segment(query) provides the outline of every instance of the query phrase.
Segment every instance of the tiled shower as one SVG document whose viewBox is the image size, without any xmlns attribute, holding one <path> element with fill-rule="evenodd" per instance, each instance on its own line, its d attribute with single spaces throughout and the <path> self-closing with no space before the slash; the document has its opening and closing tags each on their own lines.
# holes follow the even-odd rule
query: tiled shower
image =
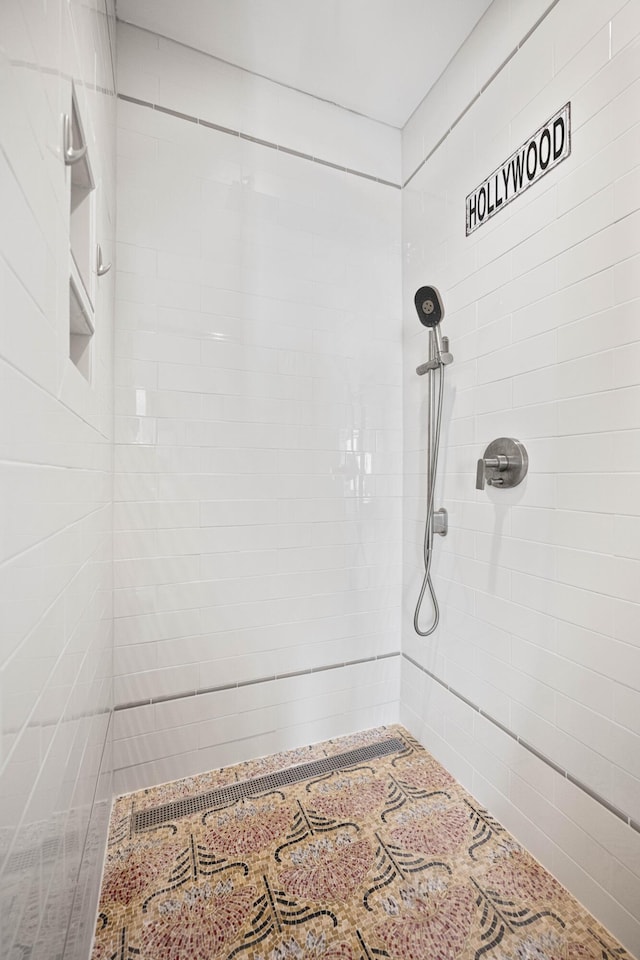
<svg viewBox="0 0 640 960">
<path fill-rule="evenodd" d="M 400 190 L 387 180 L 398 177 L 400 132 L 363 119 L 351 131 L 344 111 L 275 85 L 123 23 L 119 35 L 119 225 L 116 354 L 114 637 L 116 789 L 135 789 L 148 777 L 153 782 L 316 739 L 345 727 L 359 729 L 396 715 L 400 680 L 402 413 Z M 209 91 L 219 83 L 225 101 L 213 111 Z M 354 168 L 349 175 L 312 157 Z"/>
<path fill-rule="evenodd" d="M 634 953 L 640 953 L 640 115 L 640 9 L 636 0 L 494 0 L 454 59 L 401 130 L 264 79 L 116 18 L 113 4 L 8 0 L 0 6 L 0 103 L 2 451 L 2 639 L 0 671 L 0 942 L 7 957 L 88 957 L 112 795 L 399 720 Z M 436 504 L 449 510 L 449 534 L 437 543 L 433 571 L 443 617 L 437 633 L 426 641 L 414 636 L 412 618 L 421 576 L 425 492 L 425 382 L 413 372 L 426 358 L 426 334 L 413 311 L 413 293 L 425 282 L 439 287 L 455 363 L 448 368 Z M 464 229 L 464 197 L 550 116 L 571 101 L 572 156 L 469 238 Z M 491 439 L 516 436 L 527 445 L 531 465 L 525 483 L 511 490 L 475 489 L 476 462 Z M 114 268 L 83 283 L 68 267 L 77 236 L 68 216 L 74 189 L 79 213 L 90 194 L 93 212 L 87 244 Z M 80 167 L 63 162 L 61 114 L 71 115 L 75 143 L 88 145 Z"/>
</svg>

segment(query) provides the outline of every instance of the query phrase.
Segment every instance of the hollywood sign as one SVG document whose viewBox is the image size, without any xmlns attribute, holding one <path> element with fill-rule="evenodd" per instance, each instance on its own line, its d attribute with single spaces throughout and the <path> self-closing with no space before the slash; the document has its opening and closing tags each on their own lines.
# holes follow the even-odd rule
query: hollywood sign
<svg viewBox="0 0 640 960">
<path fill-rule="evenodd" d="M 502 165 L 495 170 L 473 191 L 466 198 L 466 235 L 468 236 L 570 155 L 571 151 L 571 106 L 569 102 L 544 124 L 509 157 Z"/>
</svg>

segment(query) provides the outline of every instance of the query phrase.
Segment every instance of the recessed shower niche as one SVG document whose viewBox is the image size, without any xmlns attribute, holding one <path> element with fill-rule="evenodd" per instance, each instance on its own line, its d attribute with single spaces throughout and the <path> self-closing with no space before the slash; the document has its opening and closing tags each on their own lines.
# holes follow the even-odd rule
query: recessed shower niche
<svg viewBox="0 0 640 960">
<path fill-rule="evenodd" d="M 63 117 L 64 155 L 65 164 L 70 168 L 70 221 L 69 226 L 70 254 L 69 307 L 69 357 L 85 378 L 91 381 L 92 338 L 95 330 L 94 315 L 94 278 L 92 252 L 95 248 L 94 238 L 95 202 L 94 194 L 95 186 L 91 170 L 87 144 L 76 97 L 72 89 L 71 112 Z"/>
</svg>

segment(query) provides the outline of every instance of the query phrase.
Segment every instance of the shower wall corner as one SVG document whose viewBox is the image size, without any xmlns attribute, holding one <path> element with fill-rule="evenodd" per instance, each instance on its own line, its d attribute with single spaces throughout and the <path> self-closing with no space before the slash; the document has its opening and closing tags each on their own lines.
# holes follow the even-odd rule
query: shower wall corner
<svg viewBox="0 0 640 960">
<path fill-rule="evenodd" d="M 97 277 L 93 257 L 96 242 L 110 258 L 115 244 L 115 3 L 89 5 L 61 0 L 36 5 L 7 0 L 1 6 L 0 158 L 3 210 L 0 226 L 0 295 L 2 302 L 0 369 L 3 508 L 0 535 L 0 594 L 2 633 L 0 656 L 0 917 L 2 956 L 64 956 L 66 960 L 86 960 L 92 941 L 112 791 L 111 744 L 112 674 L 113 276 Z M 90 153 L 92 186 L 84 212 L 87 228 L 80 252 L 72 210 L 78 179 L 65 152 L 63 116 L 75 113 L 74 149 L 80 149 L 80 126 Z M 93 336 L 83 335 L 85 362 L 79 370 L 74 345 L 76 315 L 69 297 L 72 280 L 91 316 Z"/>
<path fill-rule="evenodd" d="M 403 131 L 403 286 L 405 301 L 404 459 L 405 463 L 401 720 L 636 956 L 640 951 L 640 770 L 639 525 L 634 472 L 640 462 L 638 328 L 640 244 L 638 106 L 640 17 L 636 6 L 617 0 L 577 8 L 571 0 L 525 4 L 496 0 Z M 416 288 L 433 282 L 443 295 L 454 363 L 448 370 L 437 502 L 449 511 L 449 533 L 435 548 L 432 572 L 442 611 L 438 633 L 424 642 L 416 637 L 410 620 L 422 577 L 422 535 L 425 505 L 425 388 L 413 370 L 426 359 L 426 335 L 409 306 Z M 568 102 L 571 110 L 571 154 L 556 167 L 501 208 L 467 237 L 464 200 Z M 529 452 L 529 474 L 518 488 L 476 490 L 476 462 L 497 437 L 517 437 Z"/>
</svg>

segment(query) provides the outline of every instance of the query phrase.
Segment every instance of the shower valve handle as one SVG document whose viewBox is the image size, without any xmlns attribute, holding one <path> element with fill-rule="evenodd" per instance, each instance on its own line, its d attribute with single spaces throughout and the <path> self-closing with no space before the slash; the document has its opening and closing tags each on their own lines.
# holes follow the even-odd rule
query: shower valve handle
<svg viewBox="0 0 640 960">
<path fill-rule="evenodd" d="M 500 486 L 504 485 L 504 479 L 501 477 L 486 477 L 486 472 L 487 468 L 493 470 L 504 471 L 509 468 L 509 459 L 505 456 L 501 455 L 496 457 L 482 458 L 477 461 L 476 488 L 482 490 L 485 485 L 485 480 L 488 485 Z"/>
<path fill-rule="evenodd" d="M 484 452 L 484 456 L 477 461 L 476 489 L 483 490 L 485 485 L 506 488 L 518 485 L 525 478 L 528 468 L 528 455 L 524 445 L 517 440 L 510 438 L 498 438 L 490 443 Z"/>
</svg>

